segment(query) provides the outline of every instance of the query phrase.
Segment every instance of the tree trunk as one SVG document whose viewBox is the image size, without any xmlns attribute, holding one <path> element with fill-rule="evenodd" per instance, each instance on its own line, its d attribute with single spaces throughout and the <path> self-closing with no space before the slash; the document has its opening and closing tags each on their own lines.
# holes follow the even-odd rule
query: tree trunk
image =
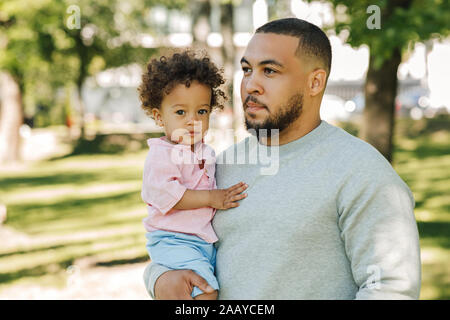
<svg viewBox="0 0 450 320">
<path fill-rule="evenodd" d="M 21 92 L 18 82 L 13 78 L 11 74 L 4 72 L 0 72 L 0 94 L 1 100 L 0 131 L 0 163 L 14 162 L 20 160 L 20 133 L 19 131 L 20 127 L 23 123 L 23 113 Z"/>
<path fill-rule="evenodd" d="M 226 106 L 227 107 L 232 109 L 234 105 L 233 100 L 233 84 L 235 69 L 234 64 L 235 52 L 235 48 L 233 38 L 234 33 L 233 22 L 233 6 L 232 1 L 221 3 L 220 10 L 221 14 L 220 15 L 221 32 L 223 39 L 223 43 L 221 48 L 224 70 L 224 76 L 227 81 L 227 92 L 226 92 L 228 99 Z M 233 116 L 233 128 L 237 129 L 238 125 L 236 122 L 236 116 Z"/>
<path fill-rule="evenodd" d="M 192 29 L 193 41 L 194 46 L 198 47 L 202 49 L 207 49 L 207 38 L 210 32 L 210 24 L 211 4 L 209 0 L 199 0 L 190 2 L 193 21 L 192 20 L 193 25 Z"/>
<path fill-rule="evenodd" d="M 82 95 L 82 82 L 78 83 L 77 84 L 77 106 L 79 114 L 79 115 L 80 138 L 81 139 L 85 137 L 85 120 L 84 122 L 85 114 L 85 109 L 83 100 Z"/>
<path fill-rule="evenodd" d="M 401 61 L 401 54 L 400 49 L 396 48 L 389 59 L 385 61 L 379 69 L 375 70 L 374 65 L 375 57 L 370 56 L 369 66 L 365 84 L 365 106 L 363 114 L 363 122 L 360 137 L 372 145 L 391 163 L 393 159 L 392 154 L 393 138 L 395 115 L 395 101 L 398 83 L 397 78 L 397 73 L 398 67 Z"/>
<path fill-rule="evenodd" d="M 76 82 L 78 99 L 77 104 L 78 111 L 79 113 L 80 139 L 85 138 L 85 120 L 84 122 L 85 114 L 85 107 L 82 96 L 82 89 L 83 83 L 86 78 L 88 74 L 89 55 L 88 48 L 84 44 L 81 36 L 81 32 L 80 30 L 75 38 L 76 48 L 77 46 L 78 56 L 80 61 L 78 78 Z"/>
</svg>

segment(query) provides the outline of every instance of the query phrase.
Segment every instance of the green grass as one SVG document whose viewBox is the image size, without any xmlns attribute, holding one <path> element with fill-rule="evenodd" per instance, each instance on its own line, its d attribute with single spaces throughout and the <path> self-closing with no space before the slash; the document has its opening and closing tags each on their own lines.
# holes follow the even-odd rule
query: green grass
<svg viewBox="0 0 450 320">
<path fill-rule="evenodd" d="M 76 153 L 56 159 L 39 162 L 18 170 L 0 170 L 0 202 L 7 206 L 9 212 L 5 227 L 12 228 L 28 237 L 28 241 L 2 244 L 0 248 L 0 290 L 21 283 L 30 283 L 45 286 L 64 286 L 68 276 L 67 268 L 74 264 L 93 266 L 108 266 L 147 261 L 148 257 L 145 248 L 145 239 L 142 220 L 147 214 L 140 197 L 142 168 L 147 151 L 129 151 L 116 154 L 109 153 L 110 149 L 97 154 L 86 154 L 80 147 Z M 430 121 L 416 121 L 404 120 L 397 123 L 397 132 L 393 166 L 413 191 L 416 202 L 415 212 L 420 236 L 422 259 L 422 299 L 450 299 L 450 199 L 448 195 L 450 183 L 450 132 L 444 129 L 450 127 L 449 117 Z"/>
<path fill-rule="evenodd" d="M 399 174 L 410 187 L 413 193 L 416 202 L 415 213 L 420 236 L 422 263 L 422 282 L 421 299 L 450 299 L 450 167 L 450 121 L 448 116 L 428 121 L 423 120 L 417 121 L 405 120 L 398 124 L 398 134 L 396 138 L 396 151 L 394 155 L 394 167 Z"/>
<path fill-rule="evenodd" d="M 140 197 L 142 170 L 146 152 L 142 151 L 136 153 L 117 155 L 86 155 L 74 156 L 37 163 L 17 172 L 0 171 L 0 199 L 8 208 L 7 226 L 27 235 L 30 241 L 0 247 L 0 289 L 20 282 L 63 286 L 68 275 L 66 271 L 69 266 L 84 261 L 91 265 L 115 265 L 149 260 L 145 248 L 145 239 L 142 220 L 147 213 Z"/>
</svg>

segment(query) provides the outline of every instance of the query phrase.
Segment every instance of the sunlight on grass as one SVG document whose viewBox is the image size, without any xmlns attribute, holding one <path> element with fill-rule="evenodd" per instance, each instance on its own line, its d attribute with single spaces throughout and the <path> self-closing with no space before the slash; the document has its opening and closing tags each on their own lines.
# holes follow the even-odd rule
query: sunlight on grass
<svg viewBox="0 0 450 320">
<path fill-rule="evenodd" d="M 447 285 L 450 283 L 450 273 L 442 266 L 448 266 L 450 262 L 449 259 L 449 248 L 445 249 L 433 246 L 432 248 L 425 245 L 422 245 L 421 255 L 422 261 L 422 287 L 420 299 L 450 299 L 450 286 Z"/>
<path fill-rule="evenodd" d="M 94 183 L 89 185 L 81 186 L 72 184 L 67 186 L 61 185 L 57 185 L 53 188 L 49 188 L 45 186 L 32 188 L 22 188 L 19 192 L 7 193 L 4 194 L 4 199 L 6 199 L 8 204 L 20 204 L 48 202 L 57 202 L 64 199 L 73 198 L 93 197 L 94 196 L 104 194 L 110 194 L 133 191 L 140 191 L 142 183 L 139 181 L 132 181 L 128 182 L 120 182 L 105 184 Z"/>
</svg>

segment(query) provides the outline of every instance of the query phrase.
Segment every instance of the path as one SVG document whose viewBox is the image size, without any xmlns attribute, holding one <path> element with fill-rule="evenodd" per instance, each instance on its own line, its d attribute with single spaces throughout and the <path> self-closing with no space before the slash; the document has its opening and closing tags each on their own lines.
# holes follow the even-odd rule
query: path
<svg viewBox="0 0 450 320">
<path fill-rule="evenodd" d="M 74 272 L 68 278 L 67 284 L 65 288 L 59 289 L 35 285 L 18 285 L 12 286 L 0 292 L 0 299 L 38 300 L 148 300 L 150 298 L 145 289 L 142 276 L 146 263 L 140 263 L 138 264 L 126 265 L 118 267 L 102 267 L 90 268 L 86 270 L 78 269 L 73 269 L 67 272 Z"/>
</svg>

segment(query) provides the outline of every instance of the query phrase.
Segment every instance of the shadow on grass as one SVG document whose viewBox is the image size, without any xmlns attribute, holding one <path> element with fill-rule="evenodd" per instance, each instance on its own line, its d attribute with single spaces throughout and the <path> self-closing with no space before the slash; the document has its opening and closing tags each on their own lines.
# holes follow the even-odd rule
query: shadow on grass
<svg viewBox="0 0 450 320">
<path fill-rule="evenodd" d="M 411 158 L 424 159 L 431 157 L 438 157 L 448 155 L 450 154 L 450 149 L 448 143 L 436 143 L 429 140 L 431 139 L 422 139 L 422 142 L 414 150 L 410 150 L 402 148 L 401 145 L 397 144 L 395 146 L 395 153 L 401 153 L 406 155 Z"/>
<path fill-rule="evenodd" d="M 421 239 L 430 241 L 433 245 L 444 248 L 450 248 L 450 239 L 448 236 L 450 228 L 450 222 L 443 221 L 441 222 L 421 222 L 423 221 L 417 223 L 419 232 L 419 235 Z"/>
<path fill-rule="evenodd" d="M 141 178 L 141 173 L 137 169 L 135 172 L 128 169 L 115 169 L 108 172 L 95 170 L 87 172 L 67 172 L 41 176 L 32 176 L 28 175 L 24 177 L 1 177 L 1 185 L 6 189 L 18 189 L 26 187 L 38 187 L 65 184 L 73 184 L 78 185 L 91 184 L 94 182 L 111 182 L 128 181 L 133 179 L 140 180 Z"/>
<path fill-rule="evenodd" d="M 95 266 L 107 267 L 111 267 L 120 265 L 133 264 L 135 263 L 150 262 L 150 258 L 149 258 L 148 254 L 134 258 L 128 259 L 120 259 L 108 261 L 96 262 Z"/>
<path fill-rule="evenodd" d="M 17 250 L 10 252 L 0 253 L 0 259 L 12 256 L 26 254 L 34 253 L 39 252 L 44 252 L 50 250 L 56 250 L 61 249 L 67 247 L 67 245 L 66 244 L 62 244 L 60 245 L 56 245 L 52 246 L 35 248 L 31 249 L 23 250 Z"/>
<path fill-rule="evenodd" d="M 134 191 L 113 195 L 103 195 L 98 197 L 94 197 L 77 199 L 69 199 L 51 203 L 46 203 L 38 204 L 34 203 L 21 205 L 10 205 L 8 208 L 8 218 L 7 223 L 20 229 L 25 229 L 27 225 L 38 224 L 44 224 L 48 222 L 59 220 L 67 218 L 80 217 L 80 219 L 96 216 L 97 217 L 103 213 L 106 215 L 111 209 L 125 208 L 130 206 L 130 204 L 137 204 L 142 203 L 139 191 Z"/>
<path fill-rule="evenodd" d="M 440 144 L 432 143 L 426 140 L 425 143 L 421 144 L 414 150 L 413 154 L 416 158 L 421 159 L 432 157 L 448 155 L 450 154 L 450 149 L 448 144 Z"/>
<path fill-rule="evenodd" d="M 73 264 L 74 259 L 68 259 L 63 261 L 49 265 L 41 265 L 36 267 L 17 270 L 12 272 L 4 273 L 0 273 L 0 284 L 4 284 L 12 282 L 18 280 L 22 278 L 31 277 L 36 278 L 44 276 L 50 274 L 54 274 L 59 271 L 59 272 L 65 270 Z M 55 265 L 58 267 L 57 271 L 55 271 Z"/>
</svg>

